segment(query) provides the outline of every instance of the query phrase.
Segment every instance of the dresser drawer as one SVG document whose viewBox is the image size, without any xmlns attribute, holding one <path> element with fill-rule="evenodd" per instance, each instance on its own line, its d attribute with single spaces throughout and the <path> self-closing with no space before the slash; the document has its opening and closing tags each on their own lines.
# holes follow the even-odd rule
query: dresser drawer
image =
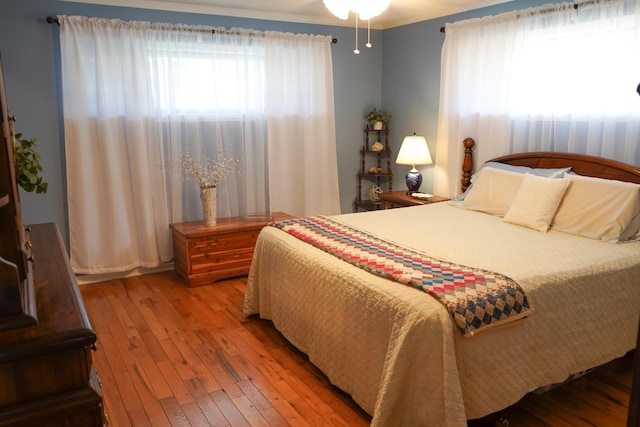
<svg viewBox="0 0 640 427">
<path fill-rule="evenodd" d="M 44 347 L 48 354 L 36 354 L 43 349 L 34 349 L 29 355 L 29 351 L 23 352 L 21 359 L 0 362 L 0 408 L 66 391 L 80 388 L 87 385 L 89 381 L 91 365 L 90 351 L 87 347 L 73 348 L 59 351 Z M 74 337 L 69 337 L 71 343 Z M 81 335 L 78 339 L 84 339 Z"/>
<path fill-rule="evenodd" d="M 26 402 L 6 408 L 0 408 L 0 427 L 23 427 L 27 426 L 50 427 L 72 426 L 93 427 L 101 427 L 105 425 L 103 414 L 102 398 L 93 388 L 86 386 L 78 389 Z"/>
</svg>

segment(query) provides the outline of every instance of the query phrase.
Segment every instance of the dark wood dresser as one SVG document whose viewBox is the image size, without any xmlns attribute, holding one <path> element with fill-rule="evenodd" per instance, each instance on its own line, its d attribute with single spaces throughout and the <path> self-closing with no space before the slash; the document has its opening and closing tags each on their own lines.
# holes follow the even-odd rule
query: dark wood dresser
<svg viewBox="0 0 640 427">
<path fill-rule="evenodd" d="M 96 336 L 93 332 L 63 244 L 55 224 L 43 224 L 25 228 L 22 224 L 18 187 L 19 169 L 14 161 L 16 142 L 12 118 L 8 115 L 2 70 L 0 63 L 0 426 L 35 426 L 42 427 L 65 426 L 104 426 L 103 406 L 99 383 L 92 364 L 91 351 L 95 348 Z"/>
<path fill-rule="evenodd" d="M 95 348 L 96 338 L 89 320 L 63 244 L 56 226 L 52 224 L 31 225 L 28 239 L 31 243 L 31 264 L 35 294 L 37 322 L 33 325 L 0 331 L 0 426 L 104 426 L 104 413 L 99 383 L 92 364 L 91 352 Z"/>
</svg>

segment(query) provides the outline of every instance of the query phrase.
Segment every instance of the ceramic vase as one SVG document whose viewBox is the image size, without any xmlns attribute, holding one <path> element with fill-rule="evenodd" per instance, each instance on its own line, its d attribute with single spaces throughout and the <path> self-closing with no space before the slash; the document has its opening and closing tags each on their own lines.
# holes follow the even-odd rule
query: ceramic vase
<svg viewBox="0 0 640 427">
<path fill-rule="evenodd" d="M 201 187 L 201 197 L 203 213 L 203 218 L 206 226 L 211 226 L 216 225 L 217 216 L 216 197 L 216 192 L 217 188 L 214 186 L 210 187 Z"/>
</svg>

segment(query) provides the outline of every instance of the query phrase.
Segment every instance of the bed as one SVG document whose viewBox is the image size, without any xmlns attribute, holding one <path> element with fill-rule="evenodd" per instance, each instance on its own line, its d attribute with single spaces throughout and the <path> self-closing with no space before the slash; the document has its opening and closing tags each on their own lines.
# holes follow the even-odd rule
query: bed
<svg viewBox="0 0 640 427">
<path fill-rule="evenodd" d="M 527 393 L 563 381 L 576 374 L 618 358 L 635 348 L 640 308 L 640 242 L 636 241 L 640 218 L 638 196 L 640 168 L 596 157 L 558 153 L 521 153 L 492 160 L 470 179 L 472 140 L 467 139 L 462 189 L 473 183 L 463 200 L 397 209 L 340 215 L 321 219 L 391 245 L 448 265 L 463 266 L 511 281 L 526 295 L 526 307 L 509 321 L 465 331 L 444 302 L 413 286 L 397 282 L 398 278 L 374 273 L 304 240 L 282 227 L 265 227 L 259 235 L 248 280 L 244 306 L 245 316 L 255 315 L 272 320 L 276 328 L 326 374 L 332 383 L 346 392 L 372 417 L 372 426 L 466 426 L 468 420 L 481 418 L 514 404 Z M 544 181 L 544 186 L 570 180 L 561 195 L 546 230 L 536 229 L 538 217 L 529 225 L 528 212 L 548 204 L 528 195 L 541 195 L 539 184 Z M 474 208 L 472 194 L 479 203 L 490 199 L 491 210 L 507 191 L 498 191 L 490 185 L 515 172 L 524 175 L 519 186 L 536 184 L 519 193 L 513 184 L 507 214 L 488 213 Z M 566 203 L 591 179 L 606 186 L 589 192 L 605 191 L 596 201 L 577 207 Z M 603 221 L 612 222 L 602 236 L 589 236 L 584 229 L 604 227 L 596 221 L 592 225 L 590 210 L 616 206 Z M 624 181 L 625 202 L 620 204 L 606 185 Z M 535 171 L 550 171 L 558 176 L 535 178 Z M 528 171 L 502 171 L 499 167 L 529 167 Z M 488 182 L 482 175 L 491 176 L 489 191 L 482 193 Z M 517 204 L 522 217 L 513 213 Z"/>
</svg>

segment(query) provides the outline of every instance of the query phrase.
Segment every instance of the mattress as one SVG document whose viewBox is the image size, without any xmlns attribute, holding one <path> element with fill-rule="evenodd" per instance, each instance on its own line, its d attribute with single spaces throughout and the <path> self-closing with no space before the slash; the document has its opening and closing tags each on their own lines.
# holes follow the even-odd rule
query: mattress
<svg viewBox="0 0 640 427">
<path fill-rule="evenodd" d="M 635 347 L 640 308 L 640 289 L 635 278 L 640 277 L 640 242 L 613 244 L 554 231 L 543 233 L 503 222 L 500 217 L 461 209 L 446 202 L 407 208 L 332 216 L 335 220 L 368 231 L 376 236 L 448 261 L 498 272 L 519 282 L 535 311 L 527 318 L 467 339 L 455 327 L 447 310 L 439 301 L 420 291 L 361 270 L 274 227 L 264 227 L 257 242 L 245 296 L 244 313 L 272 320 L 277 329 L 327 375 L 331 382 L 348 393 L 371 416 L 373 426 L 416 425 L 466 426 L 466 420 L 482 417 L 513 404 L 529 392 L 621 356 Z"/>
</svg>

